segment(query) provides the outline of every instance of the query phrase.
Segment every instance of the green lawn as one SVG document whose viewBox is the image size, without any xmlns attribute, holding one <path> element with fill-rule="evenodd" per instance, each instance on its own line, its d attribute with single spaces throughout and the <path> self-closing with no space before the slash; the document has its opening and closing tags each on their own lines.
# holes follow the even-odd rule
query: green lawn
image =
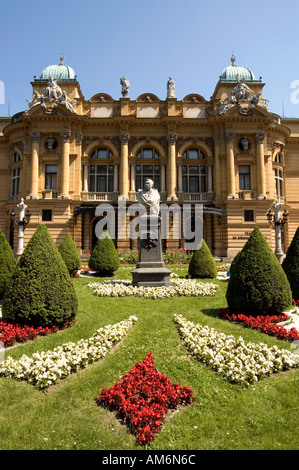
<svg viewBox="0 0 299 470">
<path fill-rule="evenodd" d="M 104 386 L 110 386 L 150 351 L 154 354 L 157 369 L 175 382 L 189 386 L 195 394 L 195 400 L 193 404 L 169 416 L 152 445 L 147 449 L 164 450 L 202 450 L 247 449 L 251 450 L 298 449 L 298 429 L 299 415 L 298 400 L 299 370 L 276 374 L 247 389 L 229 383 L 189 355 L 180 339 L 173 320 L 173 314 L 181 314 L 189 320 L 213 327 L 225 333 L 243 337 L 247 341 L 261 342 L 290 350 L 292 344 L 217 318 L 218 309 L 226 306 L 225 291 L 228 284 L 224 281 L 215 281 L 220 287 L 215 297 L 150 300 L 131 298 L 97 298 L 87 286 L 89 278 L 73 279 L 79 297 L 79 310 L 75 324 L 68 329 L 10 349 L 5 354 L 17 359 L 23 354 L 30 355 L 35 351 L 48 350 L 68 341 L 74 341 L 91 336 L 99 327 L 118 322 L 134 314 L 138 320 L 129 334 L 118 347 L 102 360 L 60 382 L 46 392 L 39 391 L 27 383 L 4 378 L 0 378 L 0 450 L 38 450 L 55 449 L 142 450 L 128 428 L 118 421 L 114 413 L 97 405 L 95 399 Z M 129 279 L 132 266 L 121 266 L 116 277 Z M 188 267 L 169 266 L 180 276 L 185 276 Z"/>
</svg>

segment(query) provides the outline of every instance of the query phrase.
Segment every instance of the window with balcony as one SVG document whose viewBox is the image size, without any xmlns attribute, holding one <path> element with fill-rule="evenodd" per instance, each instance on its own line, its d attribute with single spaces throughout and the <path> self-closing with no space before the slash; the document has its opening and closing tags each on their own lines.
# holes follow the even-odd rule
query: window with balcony
<svg viewBox="0 0 299 470">
<path fill-rule="evenodd" d="M 190 193 L 202 193 L 206 192 L 206 167 L 203 165 L 182 165 L 182 182 L 183 192 Z"/>
<path fill-rule="evenodd" d="M 114 170 L 114 165 L 90 165 L 89 170 L 89 192 L 113 192 Z"/>
<path fill-rule="evenodd" d="M 45 166 L 45 189 L 49 190 L 51 189 L 56 190 L 57 182 L 57 165 L 53 164 L 48 164 L 46 165 Z"/>
<path fill-rule="evenodd" d="M 239 173 L 239 189 L 242 190 L 249 190 L 251 189 L 250 170 L 250 166 L 248 165 L 239 165 L 238 171 Z"/>
<path fill-rule="evenodd" d="M 136 190 L 145 188 L 145 182 L 147 178 L 149 178 L 153 180 L 154 184 L 154 188 L 160 190 L 160 166 L 158 165 L 136 165 Z"/>
</svg>

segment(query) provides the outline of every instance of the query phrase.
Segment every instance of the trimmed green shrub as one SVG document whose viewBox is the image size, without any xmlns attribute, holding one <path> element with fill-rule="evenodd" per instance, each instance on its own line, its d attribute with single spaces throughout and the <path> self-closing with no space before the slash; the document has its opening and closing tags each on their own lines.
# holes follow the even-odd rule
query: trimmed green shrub
<svg viewBox="0 0 299 470">
<path fill-rule="evenodd" d="M 293 299 L 299 300 L 299 226 L 296 231 L 292 241 L 287 251 L 286 256 L 282 263 L 282 267 L 289 281 L 291 287 Z"/>
<path fill-rule="evenodd" d="M 16 261 L 13 254 L 12 250 L 6 238 L 1 229 L 0 230 L 0 299 L 3 299 L 7 285 L 16 266 Z"/>
<path fill-rule="evenodd" d="M 188 272 L 192 278 L 217 278 L 217 266 L 215 261 L 204 239 L 201 246 L 201 247 L 194 251 L 190 261 L 189 266 Z"/>
<path fill-rule="evenodd" d="M 62 326 L 72 320 L 76 315 L 78 303 L 74 287 L 65 264 L 45 225 L 41 224 L 37 228 L 24 250 L 7 287 L 4 298 L 2 310 L 2 317 L 13 323 L 47 327 L 56 325 Z"/>
<path fill-rule="evenodd" d="M 101 276 L 110 276 L 119 268 L 120 262 L 118 254 L 113 242 L 107 231 L 105 230 L 98 239 L 89 259 L 88 265 L 90 269 L 97 272 Z"/>
<path fill-rule="evenodd" d="M 70 235 L 66 235 L 60 244 L 58 249 L 65 263 L 71 277 L 74 277 L 78 271 L 81 265 L 81 260 L 78 251 L 74 242 Z"/>
<path fill-rule="evenodd" d="M 262 234 L 259 228 L 255 227 L 248 240 L 241 251 L 238 253 L 233 262 L 226 296 L 230 313 L 256 316 L 261 315 L 276 315 L 280 313 L 291 305 L 292 298 L 290 286 L 286 275 L 264 236 Z"/>
</svg>

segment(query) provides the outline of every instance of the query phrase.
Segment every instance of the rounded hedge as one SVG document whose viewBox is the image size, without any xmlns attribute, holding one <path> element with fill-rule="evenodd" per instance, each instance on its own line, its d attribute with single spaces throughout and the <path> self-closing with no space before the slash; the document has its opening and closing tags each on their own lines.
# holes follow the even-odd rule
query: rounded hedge
<svg viewBox="0 0 299 470">
<path fill-rule="evenodd" d="M 94 271 L 100 276 L 111 276 L 119 268 L 120 264 L 119 256 L 112 240 L 109 235 L 107 231 L 104 231 L 98 239 L 94 248 L 90 256 L 88 263 L 89 268 Z"/>
<path fill-rule="evenodd" d="M 13 254 L 12 250 L 1 229 L 0 230 L 0 299 L 3 299 L 7 285 L 16 267 L 16 261 Z"/>
<path fill-rule="evenodd" d="M 234 260 L 231 271 L 226 296 L 227 301 L 230 312 L 236 314 L 242 314 L 255 316 L 262 315 L 277 315 L 283 311 L 291 305 L 292 298 L 290 286 L 286 275 L 264 236 L 262 234 L 259 228 L 255 227 L 249 239 Z"/>
<path fill-rule="evenodd" d="M 293 299 L 299 300 L 299 226 L 296 231 L 292 241 L 287 251 L 286 256 L 282 263 L 282 267 L 289 281 L 292 293 Z"/>
<path fill-rule="evenodd" d="M 193 252 L 189 265 L 188 272 L 192 278 L 217 278 L 217 266 L 215 261 L 204 239 L 202 243 L 200 248 Z"/>
<path fill-rule="evenodd" d="M 74 287 L 65 264 L 48 231 L 44 224 L 38 226 L 23 252 L 7 287 L 4 298 L 2 309 L 3 318 L 13 323 L 47 327 L 54 326 L 62 326 L 72 320 L 76 315 L 78 304 Z"/>
<path fill-rule="evenodd" d="M 78 271 L 81 265 L 81 259 L 75 244 L 71 236 L 67 234 L 60 244 L 58 249 L 65 263 L 71 277 L 74 277 Z"/>
</svg>

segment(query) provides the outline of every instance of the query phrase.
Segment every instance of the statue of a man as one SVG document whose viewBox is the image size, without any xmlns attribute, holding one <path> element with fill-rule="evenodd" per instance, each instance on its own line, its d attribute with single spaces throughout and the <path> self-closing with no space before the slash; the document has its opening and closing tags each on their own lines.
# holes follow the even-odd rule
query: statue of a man
<svg viewBox="0 0 299 470">
<path fill-rule="evenodd" d="M 149 212 L 153 214 L 158 215 L 159 215 L 159 211 L 160 197 L 158 190 L 154 188 L 154 184 L 152 180 L 148 178 L 145 183 L 145 189 L 141 190 L 138 191 L 138 199 L 139 203 L 145 207 L 148 213 Z"/>
<path fill-rule="evenodd" d="M 167 98 L 175 98 L 175 83 L 171 76 L 169 79 L 167 83 Z"/>
<path fill-rule="evenodd" d="M 130 85 L 129 80 L 127 80 L 125 76 L 120 79 L 120 84 L 122 85 L 122 89 L 121 92 L 123 97 L 128 97 L 129 93 L 129 89 Z"/>
</svg>

